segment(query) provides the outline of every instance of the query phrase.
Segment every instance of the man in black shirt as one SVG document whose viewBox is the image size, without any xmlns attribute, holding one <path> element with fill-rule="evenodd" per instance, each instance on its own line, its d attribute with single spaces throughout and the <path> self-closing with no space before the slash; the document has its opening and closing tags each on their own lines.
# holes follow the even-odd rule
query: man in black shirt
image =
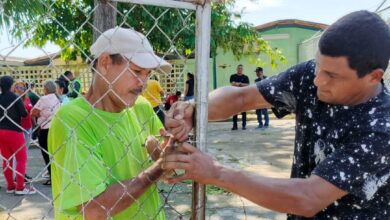
<svg viewBox="0 0 390 220">
<path fill-rule="evenodd" d="M 65 85 L 63 90 L 63 94 L 66 95 L 68 94 L 69 90 L 68 91 L 69 84 L 70 78 L 69 80 L 70 75 L 73 75 L 71 71 L 68 70 L 66 71 L 62 74 L 60 76 L 58 79 L 58 81 L 62 81 L 64 84 Z"/>
<path fill-rule="evenodd" d="M 255 85 L 242 88 L 225 87 L 214 91 L 209 97 L 209 120 L 222 120 L 235 113 L 250 109 L 271 107 L 278 118 L 290 113 L 296 113 L 296 134 L 291 179 L 280 179 L 251 175 L 218 164 L 207 154 L 185 143 L 179 149 L 181 153 L 165 155 L 163 167 L 167 169 L 181 168 L 185 170 L 184 174 L 169 181 L 173 183 L 186 179 L 190 179 L 203 184 L 213 184 L 238 194 L 264 207 L 289 214 L 288 219 L 351 219 L 390 219 L 390 93 L 383 83 L 383 76 L 390 60 L 390 31 L 388 26 L 377 14 L 367 11 L 358 11 L 345 16 L 330 26 L 323 34 L 319 42 L 319 51 L 315 60 L 299 64 L 276 76 L 263 80 Z M 179 103 L 171 108 L 173 113 L 179 113 L 183 115 L 172 115 L 176 118 L 184 118 L 185 122 L 168 119 L 166 125 L 179 142 L 185 140 L 186 136 L 179 128 L 187 132 L 191 125 L 191 108 L 187 105 L 185 111 L 178 111 L 186 105 Z"/>
<path fill-rule="evenodd" d="M 241 87 L 248 86 L 249 84 L 249 79 L 243 72 L 243 65 L 241 64 L 240 63 L 237 67 L 237 73 L 231 75 L 230 77 L 230 81 L 231 85 L 237 87 Z M 242 118 L 242 129 L 245 130 L 246 128 L 246 112 L 241 112 Z M 233 118 L 233 125 L 232 130 L 237 130 L 237 125 L 238 115 L 234 115 Z"/>
</svg>

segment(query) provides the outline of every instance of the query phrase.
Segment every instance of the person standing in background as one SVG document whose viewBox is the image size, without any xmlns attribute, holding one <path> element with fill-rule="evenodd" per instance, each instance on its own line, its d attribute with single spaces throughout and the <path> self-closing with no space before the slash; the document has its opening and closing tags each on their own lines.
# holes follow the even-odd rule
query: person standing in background
<svg viewBox="0 0 390 220">
<path fill-rule="evenodd" d="M 194 75 L 192 73 L 188 72 L 187 75 L 187 80 L 185 84 L 185 89 L 184 93 L 185 97 L 184 96 L 184 101 L 187 101 L 194 98 Z"/>
<path fill-rule="evenodd" d="M 26 83 L 26 87 L 28 90 L 27 94 L 30 100 L 32 105 L 34 106 L 38 101 L 39 100 L 39 96 L 37 94 L 34 90 L 35 85 L 34 82 L 30 82 L 32 83 Z"/>
<path fill-rule="evenodd" d="M 65 104 L 69 102 L 69 97 L 68 99 L 67 95 L 63 92 L 68 89 L 67 88 L 64 82 L 65 81 L 57 80 L 55 82 L 57 85 L 57 89 L 56 93 L 59 98 L 61 102 L 61 104 Z"/>
<path fill-rule="evenodd" d="M 150 103 L 152 106 L 154 111 L 157 115 L 162 123 L 163 125 L 164 123 L 164 113 L 160 106 L 162 104 L 161 97 L 164 96 L 164 91 L 163 89 L 157 80 L 157 76 L 152 76 L 148 81 L 145 89 L 142 94 Z"/>
<path fill-rule="evenodd" d="M 3 158 L 3 162 L 2 166 L 5 179 L 7 183 L 7 188 L 6 193 L 14 193 L 17 195 L 24 195 L 35 194 L 36 190 L 32 187 L 25 185 L 24 179 L 27 165 L 27 151 L 25 145 L 25 141 L 22 130 L 21 123 L 21 119 L 27 116 L 27 112 L 21 99 L 10 90 L 14 82 L 12 76 L 4 76 L 0 78 L 0 87 L 2 92 L 0 95 L 0 146 L 1 154 Z M 13 176 L 13 158 L 16 158 L 16 185 Z"/>
<path fill-rule="evenodd" d="M 21 123 L 25 140 L 25 145 L 28 155 L 28 150 L 31 142 L 32 132 L 33 123 L 32 118 L 30 114 L 33 106 L 32 105 L 30 100 L 26 92 L 27 90 L 26 83 L 21 82 L 17 82 L 13 85 L 12 90 L 16 95 L 20 96 L 25 108 L 27 112 L 27 116 L 21 119 Z M 25 174 L 25 182 L 28 182 L 32 180 L 32 179 L 29 175 Z M 14 168 L 16 168 L 16 160 L 14 160 Z"/>
<path fill-rule="evenodd" d="M 181 93 L 180 91 L 176 91 L 175 94 L 170 95 L 166 100 L 165 105 L 165 110 L 168 111 L 173 104 L 174 103 L 178 101 L 180 99 Z"/>
<path fill-rule="evenodd" d="M 48 134 L 51 123 L 52 117 L 57 111 L 60 107 L 61 103 L 59 97 L 56 96 L 57 87 L 55 82 L 51 80 L 46 80 L 43 85 L 44 89 L 44 94 L 33 108 L 31 114 L 32 116 L 37 117 L 37 122 L 40 127 L 38 138 L 39 143 L 41 150 L 49 176 L 51 177 L 50 158 L 48 152 Z M 44 185 L 51 185 L 51 178 L 44 183 Z"/>
<path fill-rule="evenodd" d="M 230 78 L 230 82 L 232 86 L 239 87 L 244 87 L 249 85 L 249 79 L 243 72 L 243 65 L 241 64 L 240 63 L 237 67 L 237 71 L 236 73 L 231 75 Z M 242 130 L 246 130 L 246 112 L 242 112 L 241 114 L 242 116 Z M 238 115 L 234 115 L 233 118 L 233 125 L 232 130 L 237 130 L 237 125 Z"/>
<path fill-rule="evenodd" d="M 63 93 L 65 96 L 68 92 L 69 81 L 67 77 L 68 76 L 72 73 L 68 70 L 66 71 L 62 74 L 60 76 L 56 82 L 58 85 L 57 81 L 60 81 L 64 83 L 64 86 Z"/>
<path fill-rule="evenodd" d="M 82 88 L 80 79 L 76 78 L 71 71 L 66 71 L 64 74 L 66 78 L 68 81 L 68 92 L 66 93 L 69 98 L 77 98 L 80 94 L 81 96 Z"/>
<path fill-rule="evenodd" d="M 23 117 L 21 121 L 22 127 L 24 130 L 23 132 L 26 143 L 26 147 L 28 150 L 31 141 L 32 129 L 33 124 L 32 122 L 32 118 L 30 114 L 33 106 L 26 92 L 27 88 L 26 89 L 26 84 L 22 82 L 16 82 L 13 87 L 13 91 L 16 95 L 20 96 L 25 108 L 27 112 L 28 113 L 26 117 Z"/>
<path fill-rule="evenodd" d="M 256 113 L 258 122 L 258 126 L 257 129 L 269 128 L 269 118 L 268 111 L 265 107 L 264 109 L 256 109 Z M 263 68 L 261 67 L 257 67 L 255 71 L 257 76 L 257 79 L 255 79 L 255 83 L 259 82 L 262 80 L 267 78 L 263 73 Z M 262 115 L 264 115 L 264 124 L 262 121 Z"/>
</svg>

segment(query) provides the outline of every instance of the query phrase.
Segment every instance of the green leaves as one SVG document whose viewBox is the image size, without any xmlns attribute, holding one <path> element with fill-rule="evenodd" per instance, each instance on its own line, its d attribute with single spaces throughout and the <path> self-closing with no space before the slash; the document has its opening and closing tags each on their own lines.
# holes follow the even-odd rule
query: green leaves
<svg viewBox="0 0 390 220">
<path fill-rule="evenodd" d="M 239 17 L 240 14 L 234 14 L 229 9 L 234 5 L 234 1 L 228 1 L 226 5 L 213 4 L 212 9 L 212 17 L 211 52 L 212 56 L 217 56 L 217 48 L 222 48 L 224 52 L 231 50 L 237 60 L 239 60 L 245 55 L 249 56 L 249 60 L 259 65 L 263 63 L 259 56 L 262 54 L 267 54 L 270 58 L 272 68 L 275 68 L 279 62 L 285 62 L 285 58 L 281 55 L 280 51 L 272 49 L 267 42 L 260 38 L 261 36 L 251 24 L 243 22 L 236 23 L 233 19 Z"/>
<path fill-rule="evenodd" d="M 85 60 L 89 55 L 89 48 L 92 43 L 93 15 L 95 6 L 93 0 L 81 0 L 77 1 L 59 0 L 54 1 L 48 0 L 35 1 L 27 0 L 7 0 L 4 5 L 0 5 L 4 11 L 1 17 L 0 24 L 11 29 L 12 36 L 19 38 L 30 36 L 25 45 L 44 46 L 49 40 L 62 48 L 61 58 L 65 60 L 74 60 L 79 56 Z M 157 52 L 164 54 L 170 54 L 188 57 L 192 54 L 195 48 L 195 11 L 165 8 L 153 6 L 146 6 L 127 3 L 117 3 L 117 25 L 131 27 L 147 35 Z M 271 66 L 276 66 L 278 62 L 285 59 L 280 52 L 269 47 L 268 43 L 261 39 L 258 33 L 252 25 L 244 22 L 235 22 L 242 14 L 232 11 L 235 1 L 229 0 L 222 4 L 212 4 L 211 53 L 212 58 L 217 55 L 217 48 L 222 48 L 224 52 L 231 50 L 236 58 L 240 59 L 244 55 L 249 55 L 252 61 L 258 62 L 259 58 L 254 57 L 264 53 L 271 57 Z"/>
</svg>

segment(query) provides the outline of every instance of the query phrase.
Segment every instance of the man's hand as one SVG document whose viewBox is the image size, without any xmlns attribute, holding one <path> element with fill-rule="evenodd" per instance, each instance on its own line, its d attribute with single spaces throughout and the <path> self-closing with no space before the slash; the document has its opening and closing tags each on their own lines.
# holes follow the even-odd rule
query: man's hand
<svg viewBox="0 0 390 220">
<path fill-rule="evenodd" d="M 165 119 L 165 125 L 168 130 L 178 142 L 183 142 L 187 140 L 188 139 L 188 135 L 192 129 L 193 127 L 193 122 L 194 108 L 193 104 L 192 104 L 188 102 L 175 102 L 171 107 L 167 114 L 167 116 Z"/>
<path fill-rule="evenodd" d="M 169 136 L 167 136 L 167 132 L 163 129 L 160 129 L 160 136 L 163 137 L 164 137 L 163 143 L 160 144 L 158 139 L 151 135 L 148 136 L 145 142 L 145 146 L 147 150 L 147 151 L 153 160 L 156 161 L 158 160 L 162 151 L 163 151 L 167 144 L 169 139 Z"/>
<path fill-rule="evenodd" d="M 163 163 L 162 161 L 162 169 L 167 170 L 181 169 L 185 171 L 185 173 L 179 176 L 174 177 L 167 180 L 167 182 L 171 184 L 179 182 L 188 179 L 195 181 L 202 184 L 212 184 L 214 180 L 219 177 L 219 171 L 220 165 L 214 160 L 212 156 L 206 153 L 202 152 L 198 149 L 187 143 L 184 143 L 179 146 L 173 151 L 168 149 L 162 154 Z"/>
</svg>

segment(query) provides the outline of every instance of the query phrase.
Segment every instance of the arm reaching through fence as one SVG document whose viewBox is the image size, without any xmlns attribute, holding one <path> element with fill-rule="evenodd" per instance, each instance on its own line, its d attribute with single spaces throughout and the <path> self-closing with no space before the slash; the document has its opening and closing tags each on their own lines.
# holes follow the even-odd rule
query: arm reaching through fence
<svg viewBox="0 0 390 220">
<path fill-rule="evenodd" d="M 271 107 L 277 118 L 294 112 L 296 120 L 295 137 L 295 147 L 290 179 L 278 179 L 254 175 L 220 165 L 209 155 L 188 144 L 183 144 L 182 149 L 173 154 L 164 154 L 163 169 L 184 169 L 185 173 L 170 180 L 171 184 L 188 178 L 200 183 L 217 185 L 246 198 L 261 206 L 280 212 L 289 213 L 291 219 L 300 219 L 304 217 L 341 219 L 358 218 L 389 219 L 390 214 L 382 211 L 387 209 L 390 200 L 389 163 L 390 154 L 388 149 L 390 137 L 390 128 L 389 124 L 390 110 L 389 91 L 384 85 L 382 79 L 390 58 L 390 34 L 389 27 L 377 14 L 367 11 L 357 11 L 344 16 L 326 29 L 319 40 L 319 50 L 315 59 L 298 64 L 275 76 L 260 81 L 253 85 L 239 88 L 226 87 L 215 90 L 209 95 L 209 120 L 218 120 L 245 110 Z M 185 122 L 188 117 L 183 110 L 177 112 L 181 114 L 173 117 L 180 121 L 168 127 L 174 135 L 183 136 L 182 132 L 186 129 Z"/>
</svg>

